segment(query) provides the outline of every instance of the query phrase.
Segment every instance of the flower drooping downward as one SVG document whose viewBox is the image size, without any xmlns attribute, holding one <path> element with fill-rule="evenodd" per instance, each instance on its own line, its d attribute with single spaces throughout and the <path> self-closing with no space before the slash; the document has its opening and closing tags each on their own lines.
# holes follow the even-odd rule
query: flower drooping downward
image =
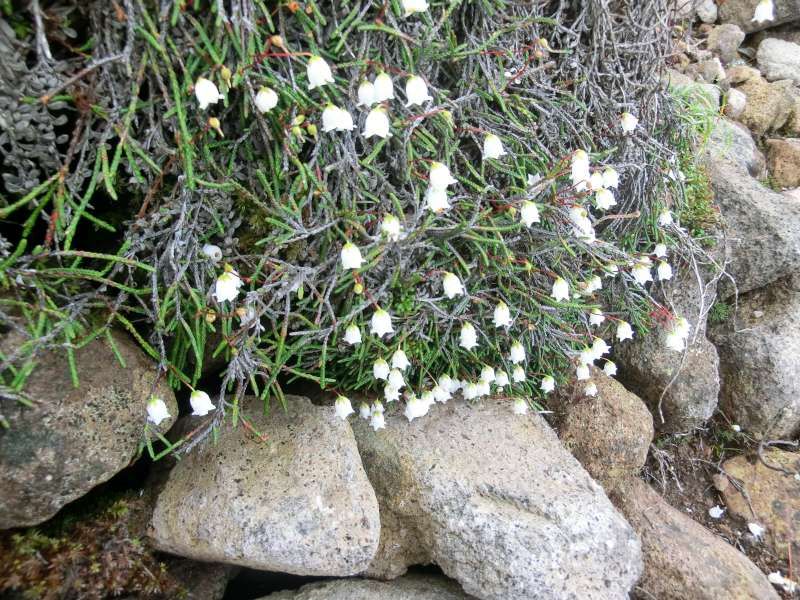
<svg viewBox="0 0 800 600">
<path fill-rule="evenodd" d="M 558 301 L 564 301 L 569 299 L 569 286 L 565 279 L 559 276 L 555 280 L 552 287 L 551 297 Z"/>
<path fill-rule="evenodd" d="M 764 22 L 775 20 L 774 4 L 772 0 L 760 0 L 755 9 L 752 21 L 760 24 Z"/>
<path fill-rule="evenodd" d="M 210 80 L 201 76 L 197 80 L 194 87 L 195 95 L 198 101 L 200 110 L 204 110 L 210 105 L 216 103 L 223 98 L 216 85 Z"/>
<path fill-rule="evenodd" d="M 340 394 L 335 401 L 335 415 L 341 419 L 346 419 L 349 415 L 354 413 L 350 400 L 346 397 Z"/>
<path fill-rule="evenodd" d="M 421 77 L 417 76 L 411 76 L 406 83 L 405 89 L 407 100 L 405 106 L 408 107 L 416 105 L 422 105 L 427 102 L 433 100 L 429 93 L 427 85 Z"/>
<path fill-rule="evenodd" d="M 170 418 L 168 408 L 165 403 L 160 397 L 152 396 L 147 404 L 147 410 L 148 420 L 152 422 L 157 426 L 164 420 Z"/>
<path fill-rule="evenodd" d="M 329 83 L 334 83 L 334 79 L 329 65 L 321 56 L 312 56 L 309 60 L 307 66 L 308 89 L 311 90 Z"/>
<path fill-rule="evenodd" d="M 346 242 L 342 248 L 341 253 L 341 261 L 344 269 L 356 269 L 360 268 L 364 261 L 358 247 L 350 242 Z"/>
<path fill-rule="evenodd" d="M 230 265 L 225 265 L 225 269 L 221 275 L 217 278 L 215 285 L 215 291 L 213 295 L 218 302 L 233 301 L 238 297 L 239 289 L 243 284 L 238 274 Z"/>
<path fill-rule="evenodd" d="M 489 159 L 498 159 L 506 155 L 507 153 L 504 148 L 501 140 L 497 135 L 490 133 L 485 136 L 483 146 L 483 154 L 484 160 Z"/>
<path fill-rule="evenodd" d="M 477 337 L 477 333 L 473 325 L 467 322 L 463 324 L 460 333 L 460 341 L 459 345 L 467 350 L 471 350 L 478 345 Z"/>
<path fill-rule="evenodd" d="M 193 410 L 192 415 L 197 416 L 204 416 L 216 408 L 209 396 L 205 391 L 195 390 L 190 395 L 190 404 Z"/>
<path fill-rule="evenodd" d="M 451 299 L 457 296 L 464 294 L 464 288 L 459 278 L 451 272 L 445 272 L 442 281 L 444 293 L 447 298 Z"/>
<path fill-rule="evenodd" d="M 386 139 L 391 136 L 390 129 L 390 122 L 386 110 L 382 107 L 378 107 L 371 110 L 366 119 L 363 134 L 365 138 L 369 138 L 375 136 Z"/>
<path fill-rule="evenodd" d="M 356 324 L 350 324 L 346 329 L 344 337 L 345 342 L 351 345 L 356 345 L 362 342 L 362 337 L 361 332 L 359 328 Z"/>
<path fill-rule="evenodd" d="M 268 112 L 277 106 L 279 98 L 277 93 L 270 88 L 262 87 L 256 95 L 255 98 L 255 105 L 259 112 L 264 113 Z"/>
<path fill-rule="evenodd" d="M 371 319 L 371 333 L 378 336 L 379 338 L 386 334 L 395 332 L 394 331 L 391 321 L 391 317 L 388 312 L 380 308 L 378 308 L 373 315 Z"/>
</svg>

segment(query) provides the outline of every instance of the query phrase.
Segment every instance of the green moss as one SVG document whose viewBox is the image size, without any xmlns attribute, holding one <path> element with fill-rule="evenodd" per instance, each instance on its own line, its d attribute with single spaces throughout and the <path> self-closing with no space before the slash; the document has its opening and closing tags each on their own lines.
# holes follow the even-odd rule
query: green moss
<svg viewBox="0 0 800 600">
<path fill-rule="evenodd" d="M 720 324 L 728 320 L 731 314 L 732 308 L 729 304 L 719 299 L 711 308 L 708 315 L 708 322 L 712 325 Z"/>
</svg>

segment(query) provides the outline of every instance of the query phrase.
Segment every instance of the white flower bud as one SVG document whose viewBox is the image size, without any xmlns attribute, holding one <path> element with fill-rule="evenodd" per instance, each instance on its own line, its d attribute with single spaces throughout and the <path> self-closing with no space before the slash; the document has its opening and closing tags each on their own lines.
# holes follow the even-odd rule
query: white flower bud
<svg viewBox="0 0 800 600">
<path fill-rule="evenodd" d="M 657 275 L 659 280 L 663 281 L 672 279 L 673 271 L 671 265 L 665 261 L 660 261 L 657 268 Z"/>
<path fill-rule="evenodd" d="M 639 122 L 638 118 L 628 112 L 623 112 L 620 118 L 620 123 L 622 130 L 624 134 L 632 134 Z"/>
<path fill-rule="evenodd" d="M 355 245 L 350 242 L 346 242 L 341 251 L 341 261 L 344 269 L 356 269 L 360 268 L 364 261 L 359 249 Z"/>
<path fill-rule="evenodd" d="M 405 12 L 406 17 L 419 12 L 423 12 L 428 10 L 428 5 L 427 0 L 402 0 L 402 5 Z"/>
<path fill-rule="evenodd" d="M 512 373 L 512 381 L 516 383 L 525 381 L 526 377 L 524 369 L 521 365 L 518 365 L 513 368 Z"/>
<path fill-rule="evenodd" d="M 446 189 L 439 189 L 432 186 L 427 188 L 425 196 L 425 204 L 428 209 L 437 214 L 441 213 L 451 208 L 448 198 Z"/>
<path fill-rule="evenodd" d="M 212 244 L 204 244 L 201 250 L 202 254 L 208 258 L 215 263 L 219 262 L 222 258 L 222 251 L 219 246 Z"/>
<path fill-rule="evenodd" d="M 603 182 L 602 187 L 610 189 L 613 188 L 618 188 L 619 184 L 619 174 L 614 168 L 609 166 L 605 168 L 602 175 Z"/>
<path fill-rule="evenodd" d="M 613 361 L 607 360 L 604 365 L 603 368 L 604 373 L 609 376 L 612 377 L 617 374 L 617 366 Z"/>
<path fill-rule="evenodd" d="M 255 105 L 258 111 L 265 114 L 277 106 L 279 99 L 278 95 L 272 88 L 262 87 L 255 96 Z"/>
<path fill-rule="evenodd" d="M 381 224 L 381 232 L 386 235 L 389 240 L 395 242 L 399 241 L 402 231 L 400 220 L 392 214 L 387 214 L 384 218 Z"/>
</svg>

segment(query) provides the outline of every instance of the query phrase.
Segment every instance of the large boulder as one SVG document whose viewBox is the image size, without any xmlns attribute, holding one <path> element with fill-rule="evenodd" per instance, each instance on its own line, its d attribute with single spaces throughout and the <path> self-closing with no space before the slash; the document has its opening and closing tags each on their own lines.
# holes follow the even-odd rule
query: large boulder
<svg viewBox="0 0 800 600">
<path fill-rule="evenodd" d="M 756 56 L 759 69 L 768 81 L 789 80 L 796 84 L 800 85 L 800 45 L 795 43 L 774 38 L 766 38 L 760 43 Z"/>
<path fill-rule="evenodd" d="M 560 393 L 555 403 L 557 428 L 561 443 L 572 453 L 595 480 L 601 483 L 607 491 L 616 487 L 620 482 L 638 474 L 646 460 L 654 432 L 652 415 L 644 404 L 637 396 L 626 390 L 624 386 L 598 369 L 592 369 L 591 379 L 597 387 L 599 393 L 592 398 L 577 392 L 575 385 L 568 393 Z"/>
<path fill-rule="evenodd" d="M 800 279 L 787 279 L 738 297 L 737 309 L 728 320 L 711 328 L 710 335 L 719 352 L 721 383 L 720 406 L 729 418 L 749 432 L 770 439 L 794 435 L 800 427 L 800 323 Z"/>
<path fill-rule="evenodd" d="M 705 160 L 706 170 L 726 231 L 728 259 L 727 272 L 735 281 L 735 287 L 727 277 L 720 282 L 719 290 L 723 297 L 731 296 L 736 291 L 742 293 L 765 286 L 794 272 L 800 259 L 800 203 L 789 200 L 784 196 L 767 188 L 752 177 L 743 158 L 734 159 L 729 155 L 736 149 L 712 137 L 709 143 Z"/>
<path fill-rule="evenodd" d="M 779 600 L 778 596 L 765 576 L 746 556 L 690 518 L 671 506 L 644 481 L 635 478 L 611 494 L 612 498 L 640 537 L 644 556 L 644 573 L 636 586 L 641 598 L 656 598 L 660 600 L 718 600 L 724 598 L 728 600 Z"/>
<path fill-rule="evenodd" d="M 748 129 L 741 124 L 722 118 L 717 118 L 714 122 L 705 149 L 705 157 L 706 163 L 724 161 L 731 162 L 742 171 L 754 178 L 759 179 L 765 174 L 766 161 L 764 156 L 755 143 Z"/>
<path fill-rule="evenodd" d="M 163 378 L 158 378 L 155 366 L 125 334 L 112 332 L 114 347 L 103 337 L 73 351 L 79 386 L 73 385 L 68 359 L 63 351 L 47 351 L 39 356 L 36 365 L 25 386 L 24 394 L 32 403 L 31 407 L 8 401 L 4 402 L 3 413 L 10 425 L 0 431 L 0 529 L 36 525 L 52 517 L 66 504 L 80 497 L 127 466 L 136 455 L 146 427 L 148 400 L 153 393 L 165 401 L 171 416 L 155 428 L 165 433 L 177 417 L 177 405 L 173 394 Z M 18 330 L 13 330 L 0 340 L 0 354 L 9 356 L 23 340 Z"/>
<path fill-rule="evenodd" d="M 485 600 L 588 598 L 623 598 L 640 574 L 640 548 L 632 530 L 577 461 L 559 443 L 558 438 L 539 415 L 514 415 L 509 400 L 487 399 L 473 405 L 456 401 L 432 407 L 428 415 L 409 423 L 395 405 L 386 412 L 386 429 L 374 432 L 364 420 L 353 425 L 364 465 L 379 498 L 382 525 L 380 549 L 366 574 L 387 580 L 403 574 L 410 565 L 436 563 L 448 576 L 458 580 L 467 592 Z"/>
<path fill-rule="evenodd" d="M 377 499 L 363 469 L 350 425 L 335 416 L 333 408 L 314 406 L 307 398 L 288 396 L 286 411 L 274 407 L 265 417 L 257 400 L 248 398 L 245 403 L 252 427 L 265 436 L 266 441 L 256 442 L 243 425 L 223 431 L 217 443 L 209 443 L 190 452 L 172 470 L 158 497 L 152 518 L 150 535 L 158 549 L 198 560 L 229 563 L 259 569 L 305 575 L 343 576 L 356 574 L 366 569 L 377 550 L 380 530 Z"/>
<path fill-rule="evenodd" d="M 755 522 L 765 528 L 765 540 L 773 553 L 785 559 L 797 555 L 800 545 L 800 482 L 793 474 L 800 471 L 800 454 L 772 448 L 763 454 L 763 459 L 769 466 L 755 458 L 751 461 L 741 455 L 725 461 L 722 466 L 723 474 L 716 475 L 714 479 L 715 485 L 722 495 L 729 512 L 749 523 Z"/>
<path fill-rule="evenodd" d="M 388 582 L 356 578 L 313 583 L 306 585 L 297 590 L 276 592 L 259 600 L 470 600 L 475 598 L 466 594 L 456 582 L 440 576 L 417 574 L 410 574 Z"/>
<path fill-rule="evenodd" d="M 767 155 L 769 170 L 774 183 L 783 188 L 792 188 L 800 186 L 800 139 L 794 138 L 778 138 L 767 140 Z"/>
<path fill-rule="evenodd" d="M 774 0 L 775 12 L 775 19 L 757 24 L 753 19 L 756 6 L 760 0 L 726 0 L 718 3 L 718 18 L 721 23 L 734 23 L 748 33 L 755 32 L 800 19 L 800 2 L 796 0 Z"/>
</svg>

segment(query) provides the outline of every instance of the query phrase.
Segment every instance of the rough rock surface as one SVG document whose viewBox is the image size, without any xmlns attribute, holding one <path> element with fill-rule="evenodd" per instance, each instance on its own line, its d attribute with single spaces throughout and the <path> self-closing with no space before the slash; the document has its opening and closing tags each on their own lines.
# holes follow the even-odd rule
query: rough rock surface
<svg viewBox="0 0 800 600">
<path fill-rule="evenodd" d="M 764 575 L 747 557 L 696 522 L 671 506 L 644 481 L 636 478 L 613 493 L 612 498 L 641 538 L 644 560 L 644 573 L 637 585 L 638 597 L 662 600 L 718 600 L 724 598 L 728 600 L 778 600 L 778 596 Z"/>
<path fill-rule="evenodd" d="M 117 360 L 107 339 L 98 339 L 75 351 L 76 368 L 79 374 L 79 388 L 73 386 L 66 356 L 63 352 L 55 351 L 44 353 L 23 391 L 33 403 L 32 408 L 9 402 L 4 403 L 3 412 L 11 427 L 0 429 L 0 529 L 38 524 L 52 517 L 66 504 L 80 497 L 127 466 L 136 453 L 147 421 L 146 403 L 153 392 L 165 401 L 172 417 L 161 422 L 160 431 L 165 432 L 177 417 L 177 405 L 172 392 L 162 379 L 154 389 L 156 367 L 125 334 L 112 333 L 115 345 L 125 363 L 124 368 Z M 0 339 L 0 351 L 7 355 L 21 341 L 13 331 Z"/>
<path fill-rule="evenodd" d="M 706 160 L 717 162 L 722 160 L 730 162 L 752 177 L 757 179 L 762 177 L 766 171 L 766 162 L 765 158 L 756 145 L 749 131 L 742 125 L 726 119 L 718 118 L 714 123 L 706 148 Z"/>
<path fill-rule="evenodd" d="M 575 393 L 560 394 L 556 404 L 557 428 L 561 442 L 578 460 L 595 480 L 601 483 L 606 490 L 613 489 L 621 481 L 637 474 L 644 465 L 654 433 L 652 416 L 642 401 L 618 382 L 598 369 L 592 369 L 592 380 L 598 388 L 598 396 L 590 397 Z"/>
<path fill-rule="evenodd" d="M 759 46 L 756 56 L 759 69 L 768 81 L 791 80 L 796 84 L 800 85 L 800 45 L 790 42 L 774 38 L 765 38 Z"/>
<path fill-rule="evenodd" d="M 718 8 L 715 0 L 699 0 L 696 10 L 698 18 L 703 22 L 710 24 L 715 22 L 718 17 Z"/>
<path fill-rule="evenodd" d="M 800 19 L 800 3 L 796 0 L 774 0 L 775 12 L 775 20 L 759 23 L 753 21 L 754 10 L 759 0 L 726 0 L 717 4 L 720 23 L 734 23 L 748 33 L 762 30 Z"/>
<path fill-rule="evenodd" d="M 369 564 L 377 550 L 380 528 L 377 501 L 362 466 L 350 425 L 335 417 L 332 407 L 315 407 L 307 398 L 288 396 L 287 411 L 274 410 L 267 416 L 262 415 L 258 401 L 250 399 L 249 415 L 254 427 L 268 438 L 265 443 L 253 441 L 244 426 L 224 431 L 216 445 L 208 444 L 189 453 L 173 469 L 158 498 L 152 519 L 150 535 L 159 549 L 198 560 L 222 562 L 260 569 L 304 575 L 350 576 L 363 571 Z"/>
<path fill-rule="evenodd" d="M 746 95 L 742 92 L 734 88 L 731 88 L 726 95 L 725 108 L 725 115 L 732 119 L 737 119 L 742 115 L 746 107 L 747 101 Z"/>
<path fill-rule="evenodd" d="M 745 38 L 745 34 L 740 27 L 734 24 L 723 24 L 712 29 L 709 33 L 707 39 L 707 45 L 708 49 L 718 54 L 723 63 L 728 64 L 734 61 L 738 58 L 738 50 Z"/>
<path fill-rule="evenodd" d="M 721 92 L 719 87 L 713 84 L 705 83 L 696 83 L 689 77 L 673 69 L 668 69 L 664 79 L 670 88 L 679 92 L 689 94 L 693 101 L 702 103 L 712 110 L 718 109 L 721 101 Z"/>
<path fill-rule="evenodd" d="M 719 352 L 721 383 L 720 406 L 729 418 L 749 432 L 771 439 L 789 436 L 797 432 L 800 425 L 800 321 L 800 280 L 784 280 L 739 297 L 738 310 L 725 322 L 713 327 L 709 333 Z"/>
<path fill-rule="evenodd" d="M 259 600 L 469 600 L 475 598 L 466 594 L 456 582 L 440 576 L 416 574 L 410 574 L 388 582 L 365 579 L 346 579 L 308 584 L 295 591 L 281 591 L 262 598 Z"/>
<path fill-rule="evenodd" d="M 776 81 L 771 83 L 760 77 L 751 77 L 742 83 L 737 89 L 746 95 L 747 103 L 744 111 L 740 117 L 741 122 L 749 128 L 754 134 L 763 135 L 768 132 L 781 130 L 790 118 L 793 109 L 792 82 L 787 80 Z"/>
<path fill-rule="evenodd" d="M 734 145 L 728 146 L 712 137 L 705 162 L 707 174 L 725 225 L 729 256 L 727 270 L 735 280 L 738 291 L 742 293 L 762 287 L 794 272 L 800 262 L 800 203 L 788 201 L 786 197 L 765 187 L 751 176 L 746 167 L 747 160 L 743 158 L 733 159 L 729 155 L 736 152 Z M 731 296 L 736 291 L 727 279 L 720 281 L 720 292 L 723 297 Z"/>
<path fill-rule="evenodd" d="M 775 184 L 781 187 L 790 188 L 800 186 L 800 139 L 794 138 L 767 139 L 767 157 L 769 170 Z"/>
<path fill-rule="evenodd" d="M 724 471 L 731 477 L 735 478 L 742 487 L 742 492 L 723 474 L 715 475 L 715 485 L 722 494 L 729 512 L 749 523 L 755 522 L 766 528 L 765 540 L 775 554 L 784 558 L 789 557 L 789 544 L 792 544 L 792 555 L 796 557 L 800 546 L 800 481 L 792 475 L 766 466 L 756 458 L 751 461 L 746 457 L 740 455 L 726 461 L 723 465 Z M 793 472 L 800 472 L 800 454 L 773 449 L 764 453 L 764 459 L 772 466 Z"/>
<path fill-rule="evenodd" d="M 364 420 L 353 424 L 364 465 L 379 498 L 382 525 L 380 550 L 366 574 L 387 580 L 403 574 L 410 565 L 436 562 L 447 575 L 459 581 L 467 592 L 486 600 L 581 598 L 623 598 L 640 574 L 640 546 L 629 526 L 608 501 L 601 488 L 560 444 L 556 436 L 539 415 L 514 416 L 508 400 L 486 399 L 474 405 L 459 401 L 433 407 L 424 418 L 409 423 L 393 405 L 386 412 L 386 429 L 374 432 Z"/>
</svg>

